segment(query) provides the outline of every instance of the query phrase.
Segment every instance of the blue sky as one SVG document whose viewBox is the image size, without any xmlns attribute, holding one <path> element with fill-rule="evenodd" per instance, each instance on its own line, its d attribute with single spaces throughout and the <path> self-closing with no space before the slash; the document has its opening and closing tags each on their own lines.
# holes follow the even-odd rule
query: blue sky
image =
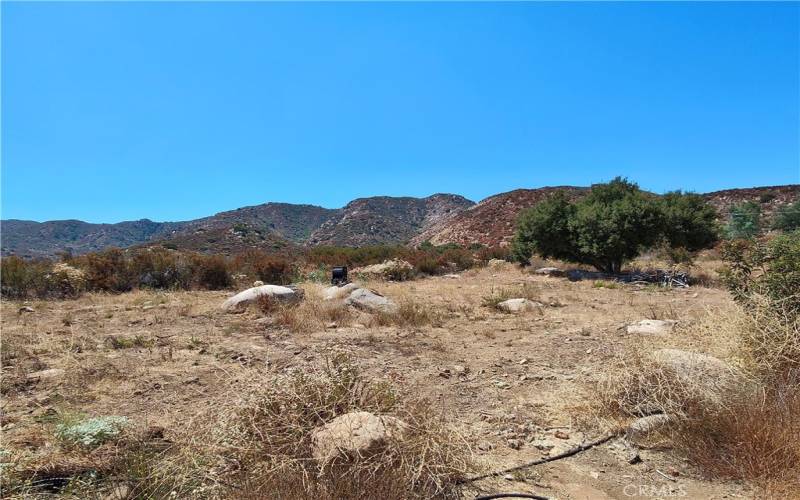
<svg viewBox="0 0 800 500">
<path fill-rule="evenodd" d="M 679 188 L 698 191 L 800 182 L 800 3 L 344 3 L 2 3 L 2 217 L 41 220 L 75 218 L 99 223 L 133 219 L 183 220 L 241 206 L 278 201 L 338 207 L 357 197 L 379 195 L 425 196 L 439 191 L 462 194 L 474 200 L 516 188 L 566 184 L 585 185 L 623 174 L 656 192 Z"/>
</svg>

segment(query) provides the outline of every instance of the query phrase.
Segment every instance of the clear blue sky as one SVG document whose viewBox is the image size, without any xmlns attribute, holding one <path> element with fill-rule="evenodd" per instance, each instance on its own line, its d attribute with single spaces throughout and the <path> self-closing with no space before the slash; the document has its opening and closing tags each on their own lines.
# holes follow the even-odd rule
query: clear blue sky
<svg viewBox="0 0 800 500">
<path fill-rule="evenodd" d="M 2 217 L 39 220 L 76 218 L 100 223 L 148 217 L 155 220 L 190 219 L 241 206 L 278 201 L 338 207 L 353 198 L 380 194 L 422 196 L 438 192 L 460 193 L 474 200 L 516 188 L 566 184 L 585 185 L 621 174 L 656 192 L 679 188 L 698 191 L 800 182 L 800 8 L 798 3 L 558 3 L 300 3 L 2 3 Z"/>
</svg>

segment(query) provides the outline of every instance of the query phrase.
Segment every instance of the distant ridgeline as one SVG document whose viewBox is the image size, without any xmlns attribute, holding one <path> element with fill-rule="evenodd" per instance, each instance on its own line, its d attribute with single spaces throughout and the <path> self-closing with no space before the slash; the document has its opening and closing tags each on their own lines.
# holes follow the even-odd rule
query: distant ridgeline
<svg viewBox="0 0 800 500">
<path fill-rule="evenodd" d="M 26 258 L 54 257 L 62 252 L 81 254 L 113 247 L 123 248 L 141 245 L 158 245 L 168 248 L 214 253 L 235 253 L 248 249 L 284 249 L 296 245 L 362 246 L 384 244 L 419 244 L 428 241 L 436 245 L 448 244 L 497 246 L 506 244 L 512 239 L 518 214 L 559 190 L 574 198 L 581 197 L 588 188 L 560 186 L 534 189 L 520 189 L 488 197 L 477 204 L 459 195 L 437 194 L 424 198 L 402 197 L 376 197 L 356 199 L 339 209 L 329 209 L 318 206 L 274 203 L 245 207 L 196 220 L 178 222 L 128 221 L 115 224 L 95 224 L 74 220 L 40 222 L 17 220 L 0 221 L 1 252 L 3 256 L 16 255 Z M 746 202 L 757 205 L 763 228 L 769 228 L 776 216 L 800 199 L 800 184 L 725 190 L 703 195 L 718 211 L 723 222 L 728 218 L 732 208 Z"/>
</svg>

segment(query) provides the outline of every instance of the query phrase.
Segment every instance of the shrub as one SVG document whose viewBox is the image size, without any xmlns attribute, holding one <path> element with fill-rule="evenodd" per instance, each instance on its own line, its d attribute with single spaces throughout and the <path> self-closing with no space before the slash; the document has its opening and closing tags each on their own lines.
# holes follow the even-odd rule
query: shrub
<svg viewBox="0 0 800 500">
<path fill-rule="evenodd" d="M 194 262 L 195 274 L 199 285 L 204 288 L 211 290 L 216 290 L 228 288 L 234 283 L 228 270 L 228 266 L 224 258 L 220 256 L 211 256 L 195 255 Z"/>
<path fill-rule="evenodd" d="M 47 280 L 47 288 L 50 293 L 54 293 L 61 298 L 72 298 L 76 297 L 82 293 L 85 287 L 86 277 L 84 272 L 65 263 L 60 262 L 53 265 L 50 273 L 46 276 Z"/>
<path fill-rule="evenodd" d="M 16 256 L 10 256 L 0 259 L 0 292 L 3 298 L 24 299 L 33 296 L 41 297 L 47 295 L 47 277 L 52 266 L 49 261 L 26 261 Z"/>
<path fill-rule="evenodd" d="M 136 285 L 142 288 L 165 289 L 185 289 L 191 286 L 192 271 L 182 255 L 164 248 L 153 247 L 140 250 L 133 255 L 130 262 L 131 273 L 135 276 Z"/>
<path fill-rule="evenodd" d="M 800 200 L 796 201 L 796 202 L 785 207 L 780 210 L 774 224 L 774 228 L 788 232 L 791 231 L 800 230 Z"/>
<path fill-rule="evenodd" d="M 216 425 L 218 442 L 221 448 L 216 454 L 237 466 L 218 469 L 229 472 L 222 482 L 236 485 L 236 496 L 254 496 L 269 490 L 271 498 L 303 499 L 364 498 L 408 499 L 423 498 L 459 498 L 456 482 L 470 468 L 469 455 L 463 439 L 451 431 L 426 403 L 404 403 L 389 384 L 367 380 L 347 357 L 339 356 L 327 362 L 323 368 L 312 371 L 305 370 L 274 376 L 262 382 Z M 313 459 L 311 435 L 315 429 L 338 416 L 355 411 L 368 411 L 378 415 L 394 415 L 408 424 L 403 440 L 386 442 L 383 448 L 364 456 L 342 456 L 323 464 Z"/>
<path fill-rule="evenodd" d="M 57 426 L 55 431 L 56 437 L 68 444 L 73 445 L 78 445 L 86 447 L 95 447 L 119 435 L 123 428 L 127 425 L 128 421 L 127 417 L 110 416 L 106 416 L 71 422 L 62 423 Z"/>
<path fill-rule="evenodd" d="M 719 238 L 719 230 L 717 222 L 717 212 L 712 206 L 705 202 L 704 198 L 697 194 L 675 191 L 664 194 L 658 201 L 664 218 L 663 223 L 663 236 L 667 244 L 667 249 L 673 249 L 676 256 L 683 252 L 688 253 L 707 248 L 713 246 Z"/>
<path fill-rule="evenodd" d="M 717 477 L 749 480 L 768 491 L 783 483 L 787 493 L 790 488 L 800 487 L 797 471 L 800 466 L 800 421 L 796 417 L 800 409 L 800 391 L 796 382 L 782 382 L 772 386 L 765 386 L 753 391 L 742 391 L 727 401 L 725 405 L 710 411 L 702 407 L 689 407 L 689 415 L 673 433 L 674 443 L 693 463 L 699 466 L 708 474 Z M 774 498 L 789 498 L 784 495 Z"/>
<path fill-rule="evenodd" d="M 624 262 L 638 256 L 642 248 L 652 246 L 661 239 L 666 238 L 671 241 L 695 241 L 694 233 L 703 234 L 703 229 L 695 227 L 696 222 L 687 212 L 697 203 L 693 197 L 685 201 L 681 193 L 672 193 L 668 200 L 659 202 L 639 189 L 637 185 L 621 178 L 617 178 L 608 183 L 595 185 L 587 196 L 572 204 L 563 193 L 557 192 L 553 196 L 521 214 L 512 247 L 514 258 L 525 265 L 534 252 L 544 257 L 591 265 L 601 271 L 618 274 Z M 664 230 L 666 217 L 682 222 L 685 226 L 668 233 Z"/>
<path fill-rule="evenodd" d="M 110 249 L 102 252 L 92 253 L 75 259 L 75 263 L 86 272 L 87 287 L 92 290 L 122 292 L 131 290 L 135 284 L 135 276 L 123 251 L 119 249 Z"/>
<path fill-rule="evenodd" d="M 723 280 L 737 301 L 747 306 L 758 302 L 763 297 L 773 302 L 773 305 L 793 315 L 800 313 L 800 231 L 776 237 L 767 243 L 740 240 L 726 243 L 722 248 L 722 256 L 727 265 L 722 274 Z"/>
<path fill-rule="evenodd" d="M 730 239 L 749 239 L 755 237 L 760 231 L 760 215 L 761 209 L 759 204 L 752 201 L 748 201 L 732 206 L 729 215 L 729 221 L 725 229 L 726 236 Z"/>
<path fill-rule="evenodd" d="M 239 255 L 234 260 L 234 268 L 245 272 L 263 282 L 267 284 L 286 285 L 291 283 L 297 274 L 297 271 L 293 262 L 287 258 L 281 255 L 269 254 L 261 250 L 252 250 Z"/>
</svg>

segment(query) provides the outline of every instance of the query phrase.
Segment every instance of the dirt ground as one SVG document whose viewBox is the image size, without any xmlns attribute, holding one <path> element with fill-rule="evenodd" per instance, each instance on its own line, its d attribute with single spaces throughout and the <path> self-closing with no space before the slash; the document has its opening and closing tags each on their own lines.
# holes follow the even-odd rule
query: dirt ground
<svg viewBox="0 0 800 500">
<path fill-rule="evenodd" d="M 50 446 L 41 417 L 57 410 L 92 415 L 122 415 L 143 425 L 160 425 L 168 434 L 230 400 L 252 373 L 318 364 L 337 353 L 350 353 L 369 376 L 389 381 L 406 393 L 430 398 L 467 438 L 484 470 L 500 469 L 547 456 L 542 441 L 552 444 L 551 455 L 602 435 L 608 426 L 597 416 L 595 384 L 632 348 L 678 347 L 725 355 L 725 349 L 710 332 L 711 320 L 733 306 L 727 291 L 713 288 L 664 289 L 537 276 L 510 265 L 462 272 L 459 279 L 434 277 L 399 283 L 371 282 L 369 286 L 394 299 L 410 298 L 439 312 L 442 319 L 435 326 L 407 327 L 328 326 L 309 333 L 297 333 L 269 324 L 255 307 L 242 314 L 225 314 L 219 306 L 232 292 L 135 292 L 119 295 L 88 294 L 76 300 L 27 302 L 36 312 L 20 313 L 21 302 L 2 302 L 2 330 L 4 369 L 2 416 L 4 449 L 34 449 Z M 561 499 L 687 498 L 692 499 L 753 498 L 753 492 L 741 484 L 705 481 L 694 469 L 663 446 L 641 450 L 642 463 L 629 465 L 624 448 L 615 440 L 575 456 L 506 476 L 479 481 L 465 491 L 465 498 L 496 492 L 528 492 Z M 500 290 L 524 288 L 545 305 L 541 310 L 517 314 L 502 313 L 483 304 L 484 298 Z M 653 338 L 626 334 L 625 325 L 643 319 L 677 319 L 677 331 L 665 337 Z M 320 285 L 303 284 L 311 301 Z M 30 374 L 52 369 L 65 371 L 35 376 Z"/>
</svg>

